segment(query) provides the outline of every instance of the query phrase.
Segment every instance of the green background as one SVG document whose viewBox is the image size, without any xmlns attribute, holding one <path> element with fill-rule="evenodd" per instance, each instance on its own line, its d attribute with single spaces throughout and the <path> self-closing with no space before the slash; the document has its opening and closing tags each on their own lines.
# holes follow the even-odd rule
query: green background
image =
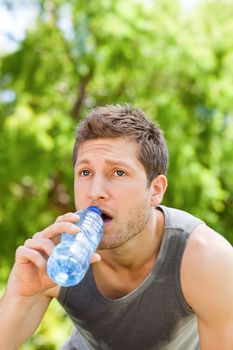
<svg viewBox="0 0 233 350">
<path fill-rule="evenodd" d="M 1 293 L 5 285 L 8 273 L 14 261 L 14 253 L 17 246 L 23 243 L 25 239 L 53 222 L 55 217 L 69 211 L 74 211 L 73 190 L 72 148 L 76 126 L 89 109 L 98 105 L 128 102 L 140 108 L 164 130 L 170 153 L 170 161 L 168 178 L 169 184 L 163 204 L 186 210 L 199 217 L 233 243 L 233 182 L 232 178 L 233 170 L 233 9 L 233 1 L 201 1 L 195 6 L 186 8 L 177 0 L 106 0 L 84 1 L 42 0 L 29 2 L 36 9 L 36 16 L 26 33 L 13 51 L 2 50 L 0 58 L 0 273 Z M 71 324 L 54 300 L 35 336 L 23 346 L 22 350 L 44 349 L 49 350 L 58 349 L 70 332 Z M 23 15 L 29 1 L 11 1 L 4 4 L 13 13 L 20 10 Z"/>
</svg>

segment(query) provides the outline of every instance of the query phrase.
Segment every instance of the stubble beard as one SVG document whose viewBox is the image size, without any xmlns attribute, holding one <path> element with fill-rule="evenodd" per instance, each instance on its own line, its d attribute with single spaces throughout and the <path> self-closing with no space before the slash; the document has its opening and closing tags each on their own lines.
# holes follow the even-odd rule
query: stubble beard
<svg viewBox="0 0 233 350">
<path fill-rule="evenodd" d="M 136 209 L 133 209 L 127 213 L 127 218 L 121 221 L 124 223 L 117 223 L 118 228 L 113 233 L 109 233 L 105 234 L 97 250 L 107 250 L 119 248 L 134 237 L 138 235 L 146 226 L 150 218 L 151 212 L 149 207 L 145 208 L 145 202 Z"/>
</svg>

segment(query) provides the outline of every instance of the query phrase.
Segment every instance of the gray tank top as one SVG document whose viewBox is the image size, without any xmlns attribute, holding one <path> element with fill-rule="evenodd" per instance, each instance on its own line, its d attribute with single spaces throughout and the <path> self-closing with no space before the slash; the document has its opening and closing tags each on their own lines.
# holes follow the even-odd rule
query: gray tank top
<svg viewBox="0 0 233 350">
<path fill-rule="evenodd" d="M 199 342 L 196 317 L 186 302 L 182 292 L 180 280 L 180 266 L 187 239 L 196 226 L 204 222 L 187 213 L 163 206 L 157 207 L 164 213 L 165 221 L 164 233 L 157 260 L 152 270 L 142 283 L 134 290 L 126 296 L 116 299 L 108 299 L 99 293 L 94 280 L 91 265 L 83 281 L 77 285 L 69 288 L 61 288 L 58 300 L 74 323 L 75 328 L 70 338 L 62 348 L 64 350 L 74 350 L 78 349 L 87 350 L 199 350 Z"/>
</svg>

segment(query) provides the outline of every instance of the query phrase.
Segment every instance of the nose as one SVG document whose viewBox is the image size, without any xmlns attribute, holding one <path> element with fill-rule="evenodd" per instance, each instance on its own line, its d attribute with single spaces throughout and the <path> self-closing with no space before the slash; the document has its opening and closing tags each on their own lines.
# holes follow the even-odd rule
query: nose
<svg viewBox="0 0 233 350">
<path fill-rule="evenodd" d="M 101 176 L 95 175 L 93 178 L 90 189 L 89 196 L 91 200 L 91 201 L 95 202 L 99 200 L 105 200 L 109 198 L 108 191 L 107 193 L 106 185 L 104 180 Z"/>
</svg>

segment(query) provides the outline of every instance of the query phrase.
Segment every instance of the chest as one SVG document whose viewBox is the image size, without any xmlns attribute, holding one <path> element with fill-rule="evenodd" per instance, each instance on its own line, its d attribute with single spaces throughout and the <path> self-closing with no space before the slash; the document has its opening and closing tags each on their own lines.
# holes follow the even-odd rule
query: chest
<svg viewBox="0 0 233 350">
<path fill-rule="evenodd" d="M 105 268 L 100 269 L 93 267 L 93 276 L 95 283 L 97 289 L 101 295 L 107 298 L 112 299 L 117 299 L 125 296 L 137 289 L 146 279 L 150 274 L 152 270 L 154 265 L 154 261 L 151 261 L 143 266 L 142 268 L 132 271 L 112 271 L 111 269 Z"/>
<path fill-rule="evenodd" d="M 92 291 L 85 295 L 81 295 L 71 302 L 72 297 L 70 295 L 70 306 L 67 299 L 67 311 L 73 310 L 71 316 L 80 334 L 85 338 L 88 334 L 86 341 L 95 344 L 93 349 L 136 350 L 155 349 L 163 349 L 162 345 L 171 342 L 180 330 L 181 324 L 186 324 L 193 315 L 189 315 L 178 305 L 175 294 L 175 290 L 171 289 L 170 283 L 166 278 L 153 280 L 153 276 L 149 276 L 138 288 L 131 293 L 118 299 L 111 300 L 100 295 L 94 284 L 91 285 Z"/>
</svg>

